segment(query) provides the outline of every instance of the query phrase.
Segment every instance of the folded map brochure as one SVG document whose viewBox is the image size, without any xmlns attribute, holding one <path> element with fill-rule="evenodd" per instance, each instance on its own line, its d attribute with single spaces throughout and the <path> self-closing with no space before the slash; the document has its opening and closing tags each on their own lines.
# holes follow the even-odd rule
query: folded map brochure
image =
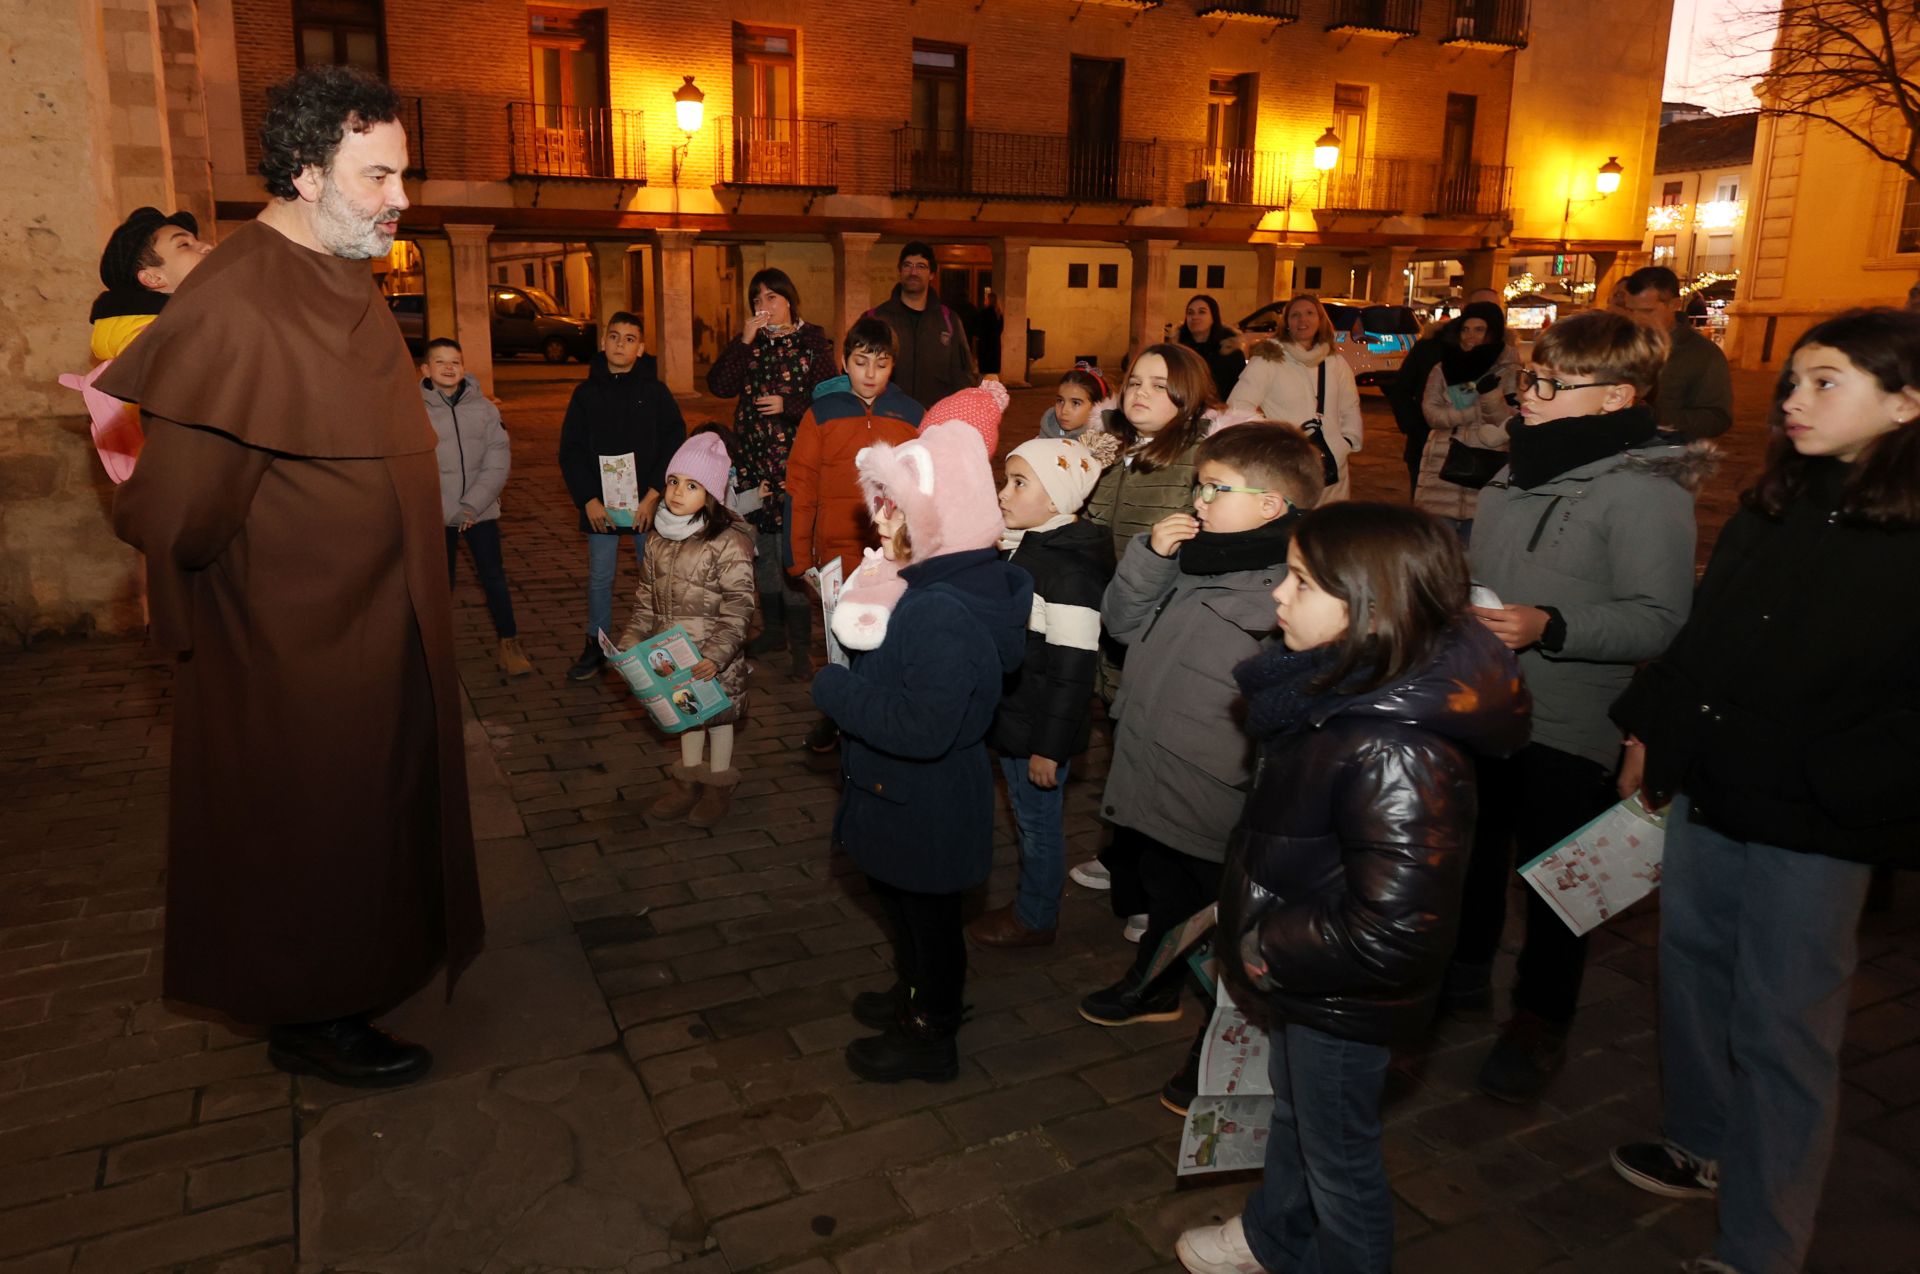
<svg viewBox="0 0 1920 1274">
<path fill-rule="evenodd" d="M 1141 980 L 1141 986 L 1149 985 L 1191 948 L 1213 927 L 1217 919 L 1218 903 L 1209 905 L 1169 931 L 1160 942 Z"/>
<path fill-rule="evenodd" d="M 733 704 L 716 679 L 694 679 L 689 670 L 703 658 L 681 625 L 676 625 L 623 651 L 612 645 L 603 630 L 598 636 L 601 649 L 612 666 L 621 674 L 656 724 L 669 733 L 677 733 L 704 723 L 727 710 Z"/>
<path fill-rule="evenodd" d="M 1215 1011 L 1203 1041 L 1197 1097 L 1190 1105 L 1182 1139 L 1176 1175 L 1189 1176 L 1237 1170 L 1257 1170 L 1263 1166 L 1274 1104 L 1269 1069 L 1270 1040 L 1265 1032 L 1249 1023 L 1222 983 L 1217 983 Z"/>
<path fill-rule="evenodd" d="M 615 525 L 629 528 L 634 526 L 636 513 L 639 507 L 639 490 L 634 454 L 627 453 L 619 455 L 603 455 L 598 458 L 602 489 L 602 502 Z"/>
<path fill-rule="evenodd" d="M 1665 834 L 1666 812 L 1652 813 L 1633 796 L 1610 807 L 1607 811 L 1519 869 L 1519 873 L 1576 935 L 1588 932 L 1655 890 L 1660 882 Z"/>
<path fill-rule="evenodd" d="M 843 568 L 840 558 L 836 557 L 823 567 L 810 568 L 804 573 L 820 592 L 824 634 L 829 662 L 843 667 L 850 667 L 850 658 L 834 632 L 832 620 L 843 585 Z"/>
</svg>

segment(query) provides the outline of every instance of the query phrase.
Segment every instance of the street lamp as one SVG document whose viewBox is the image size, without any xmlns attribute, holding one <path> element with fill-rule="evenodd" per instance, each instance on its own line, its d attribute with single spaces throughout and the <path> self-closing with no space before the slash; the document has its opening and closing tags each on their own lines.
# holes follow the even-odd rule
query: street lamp
<svg viewBox="0 0 1920 1274">
<path fill-rule="evenodd" d="M 673 183 L 677 193 L 683 168 L 690 151 L 692 136 L 702 127 L 705 93 L 696 86 L 692 75 L 684 75 L 682 85 L 672 93 L 675 106 L 676 123 L 686 136 L 684 142 L 672 149 Z"/>
<path fill-rule="evenodd" d="M 1623 169 L 1616 157 L 1610 156 L 1608 161 L 1600 167 L 1595 179 L 1595 188 L 1603 197 L 1617 192 L 1621 184 Z"/>
<path fill-rule="evenodd" d="M 1341 140 L 1331 124 L 1315 143 L 1313 160 L 1315 168 L 1324 172 L 1334 169 L 1339 164 Z"/>
</svg>

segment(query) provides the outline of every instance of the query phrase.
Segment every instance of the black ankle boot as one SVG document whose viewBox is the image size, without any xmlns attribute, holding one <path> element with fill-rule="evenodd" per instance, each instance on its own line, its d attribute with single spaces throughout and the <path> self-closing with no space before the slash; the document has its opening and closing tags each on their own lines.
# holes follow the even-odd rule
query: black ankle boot
<svg viewBox="0 0 1920 1274">
<path fill-rule="evenodd" d="M 764 655 L 782 648 L 785 642 L 783 627 L 785 623 L 785 595 L 783 589 L 770 592 L 762 592 L 758 594 L 762 624 L 762 632 L 747 644 L 748 655 Z"/>
<path fill-rule="evenodd" d="M 888 1083 L 916 1079 L 935 1083 L 950 1082 L 958 1078 L 959 1066 L 955 1039 L 961 1015 L 936 1015 L 914 1010 L 881 1035 L 852 1040 L 844 1052 L 850 1071 L 868 1082 Z"/>
<path fill-rule="evenodd" d="M 310 1024 L 276 1026 L 270 1032 L 269 1062 L 285 1073 L 314 1075 L 340 1085 L 354 1087 L 387 1087 L 408 1084 L 424 1077 L 432 1066 L 432 1056 L 424 1047 L 399 1040 L 357 1016 Z"/>
<path fill-rule="evenodd" d="M 910 999 L 910 989 L 901 981 L 884 991 L 867 991 L 856 994 L 851 1003 L 851 1014 L 857 1022 L 874 1030 L 885 1031 L 897 1024 L 904 1014 Z"/>
</svg>

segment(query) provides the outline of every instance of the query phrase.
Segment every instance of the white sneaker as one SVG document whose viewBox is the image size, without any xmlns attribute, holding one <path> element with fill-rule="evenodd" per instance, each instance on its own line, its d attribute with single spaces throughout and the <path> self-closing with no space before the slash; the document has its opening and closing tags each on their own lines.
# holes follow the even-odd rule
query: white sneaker
<svg viewBox="0 0 1920 1274">
<path fill-rule="evenodd" d="M 1246 1242 L 1241 1217 L 1235 1216 L 1224 1224 L 1187 1230 L 1176 1241 L 1176 1254 L 1189 1274 L 1267 1274 L 1263 1266 L 1258 1263 Z"/>
<path fill-rule="evenodd" d="M 1122 935 L 1126 941 L 1136 944 L 1140 943 L 1148 927 L 1149 917 L 1145 914 L 1136 914 L 1128 917 L 1124 925 Z"/>
<path fill-rule="evenodd" d="M 1070 869 L 1069 876 L 1075 882 L 1087 888 L 1104 891 L 1111 889 L 1111 876 L 1106 867 L 1096 858 L 1079 864 Z"/>
</svg>

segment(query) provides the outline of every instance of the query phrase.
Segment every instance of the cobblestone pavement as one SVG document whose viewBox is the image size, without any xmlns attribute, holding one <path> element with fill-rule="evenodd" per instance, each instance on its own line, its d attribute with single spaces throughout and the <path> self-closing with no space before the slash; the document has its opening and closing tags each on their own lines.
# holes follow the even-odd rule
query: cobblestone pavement
<svg viewBox="0 0 1920 1274">
<path fill-rule="evenodd" d="M 1180 1059 L 1194 1021 L 1102 1031 L 1073 1012 L 1078 996 L 1111 980 L 1130 955 L 1102 898 L 1070 885 L 1060 943 L 1046 951 L 975 953 L 961 1079 L 945 1086 L 857 1084 L 842 1066 L 849 995 L 889 981 L 874 906 L 825 839 L 836 793 L 795 751 L 810 714 L 804 685 L 760 668 L 738 751 L 746 775 L 733 816 L 712 832 L 650 827 L 639 814 L 672 758 L 611 680 L 580 687 L 560 675 L 580 647 L 582 547 L 551 460 L 566 384 L 530 368 L 502 378 L 517 462 L 503 529 L 516 606 L 537 674 L 510 684 L 492 667 L 488 619 L 466 565 L 455 600 L 490 943 L 449 1006 L 431 987 L 387 1019 L 437 1052 L 429 1083 L 371 1097 L 277 1075 L 256 1035 L 158 1000 L 169 685 L 166 663 L 134 641 L 43 645 L 0 664 L 0 1273 L 360 1271 L 405 1274 L 682 1270 L 687 1274 L 1170 1270 L 1177 1231 L 1236 1210 L 1245 1180 L 1179 1188 L 1172 1169 L 1179 1125 L 1154 1096 Z M 1401 1272 L 1665 1270 L 1710 1242 L 1712 1210 L 1635 1192 L 1604 1166 L 1609 1144 L 1656 1129 L 1654 914 L 1641 908 L 1598 935 L 1570 1063 L 1535 1110 L 1473 1097 L 1467 1085 L 1493 1028 L 1453 1023 L 1393 1070 L 1386 1141 L 1397 1201 Z M 1905 878 L 1889 911 L 1869 917 L 1848 1042 L 1844 1123 L 1813 1264 L 1825 1274 L 1886 1274 L 1920 1265 L 1920 890 Z M 1756 457 L 1764 379 L 1742 378 L 1743 419 L 1702 515 L 1716 526 Z M 1105 745 L 1098 744 L 1069 789 L 1072 852 L 1093 851 Z M 1392 497 L 1402 490 L 1389 423 L 1370 400 L 1375 441 L 1361 468 L 1361 491 Z M 1015 852 L 1004 815 L 984 906 L 1010 896 Z M 1018 395 L 1008 440 L 1032 430 L 1047 395 Z"/>
</svg>

